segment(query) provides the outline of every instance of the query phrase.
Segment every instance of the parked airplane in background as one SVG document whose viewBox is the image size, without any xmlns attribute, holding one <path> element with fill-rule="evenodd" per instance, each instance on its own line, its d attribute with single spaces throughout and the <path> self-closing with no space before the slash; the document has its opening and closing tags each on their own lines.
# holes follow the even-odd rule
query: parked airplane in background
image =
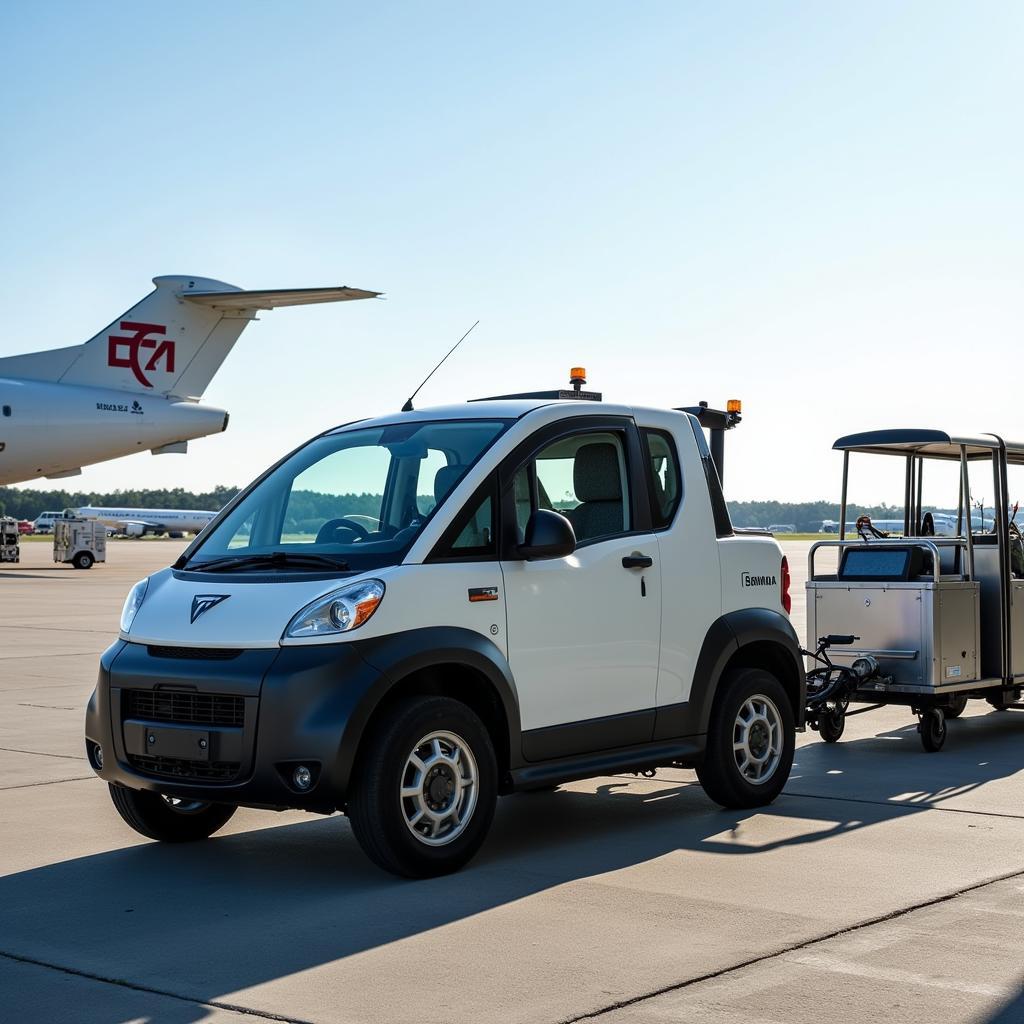
<svg viewBox="0 0 1024 1024">
<path fill-rule="evenodd" d="M 132 537 L 141 537 L 147 533 L 179 536 L 185 533 L 198 533 L 216 516 L 217 512 L 170 509 L 114 508 L 85 506 L 73 510 L 79 517 L 99 520 L 110 530 Z"/>
<path fill-rule="evenodd" d="M 42 477 L 60 478 L 78 475 L 82 467 L 147 449 L 157 454 L 186 452 L 188 441 L 227 429 L 228 412 L 197 403 L 239 336 L 259 310 L 303 304 L 371 298 L 381 293 L 346 287 L 246 291 L 219 281 L 196 277 L 164 276 L 154 278 L 155 290 L 83 345 L 0 358 L 0 485 Z"/>
</svg>

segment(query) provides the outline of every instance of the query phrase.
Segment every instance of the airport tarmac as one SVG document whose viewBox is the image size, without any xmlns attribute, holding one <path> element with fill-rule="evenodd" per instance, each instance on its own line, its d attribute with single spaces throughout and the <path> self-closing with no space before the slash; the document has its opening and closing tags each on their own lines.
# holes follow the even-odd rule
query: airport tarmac
<svg viewBox="0 0 1024 1024">
<path fill-rule="evenodd" d="M 0 1021 L 119 1022 L 276 1021 L 501 1024 L 597 1021 L 606 1024 L 679 1021 L 818 1024 L 822 1021 L 1003 1022 L 1024 1020 L 1024 712 L 989 713 L 986 703 L 952 723 L 944 752 L 923 754 L 909 712 L 893 709 L 852 719 L 836 747 L 804 734 L 786 792 L 771 808 L 742 813 L 719 810 L 706 799 L 690 771 L 660 771 L 655 779 L 613 776 L 501 800 L 492 834 L 476 861 L 458 875 L 424 882 L 399 881 L 373 868 L 357 848 L 345 818 L 243 810 L 210 842 L 174 847 L 144 841 L 122 823 L 83 757 L 82 721 L 99 654 L 115 636 L 120 605 L 131 583 L 175 558 L 182 542 L 116 542 L 110 544 L 108 563 L 85 573 L 51 563 L 49 544 L 25 544 L 21 565 L 0 567 Z M 788 542 L 801 630 L 807 542 Z"/>
</svg>

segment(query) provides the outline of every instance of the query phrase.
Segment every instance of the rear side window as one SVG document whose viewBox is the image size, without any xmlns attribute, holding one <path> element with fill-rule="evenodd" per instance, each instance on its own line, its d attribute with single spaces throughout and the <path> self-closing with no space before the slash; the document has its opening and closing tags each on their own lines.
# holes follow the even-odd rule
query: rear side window
<svg viewBox="0 0 1024 1024">
<path fill-rule="evenodd" d="M 656 529 L 667 527 L 672 521 L 679 506 L 682 492 L 682 481 L 676 449 L 670 436 L 664 432 L 648 429 L 642 429 L 647 451 L 652 522 Z"/>
</svg>

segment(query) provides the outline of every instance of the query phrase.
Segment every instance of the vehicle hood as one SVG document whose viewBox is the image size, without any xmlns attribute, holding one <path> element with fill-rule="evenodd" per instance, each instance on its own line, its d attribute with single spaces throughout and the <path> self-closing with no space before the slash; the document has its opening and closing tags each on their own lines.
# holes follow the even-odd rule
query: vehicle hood
<svg viewBox="0 0 1024 1024">
<path fill-rule="evenodd" d="M 144 601 L 128 633 L 121 632 L 121 638 L 134 643 L 187 647 L 254 648 L 276 648 L 289 622 L 303 608 L 320 597 L 366 578 L 384 579 L 391 569 L 344 577 L 279 573 L 247 576 L 181 572 L 168 568 L 151 575 Z M 315 639 L 319 642 L 345 640 L 348 634 Z M 193 614 L 194 601 L 198 614 Z"/>
</svg>

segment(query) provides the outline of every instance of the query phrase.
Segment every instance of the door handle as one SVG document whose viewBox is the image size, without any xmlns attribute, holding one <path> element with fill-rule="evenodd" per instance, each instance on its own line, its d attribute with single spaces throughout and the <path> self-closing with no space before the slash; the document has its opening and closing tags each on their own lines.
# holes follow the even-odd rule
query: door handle
<svg viewBox="0 0 1024 1024">
<path fill-rule="evenodd" d="M 637 554 L 622 557 L 622 566 L 627 569 L 648 568 L 652 566 L 654 561 L 652 557 Z"/>
</svg>

